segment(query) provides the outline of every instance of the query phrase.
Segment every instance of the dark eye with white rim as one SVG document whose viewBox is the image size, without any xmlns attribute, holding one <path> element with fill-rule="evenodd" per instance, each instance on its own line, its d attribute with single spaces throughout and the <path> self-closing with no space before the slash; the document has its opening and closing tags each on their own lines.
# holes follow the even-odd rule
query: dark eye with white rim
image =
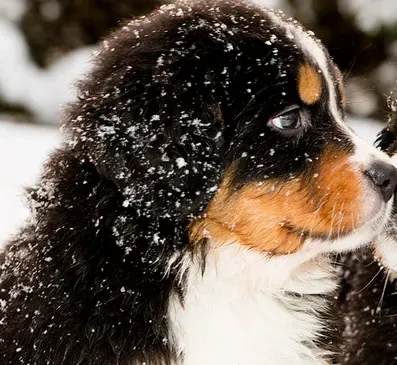
<svg viewBox="0 0 397 365">
<path fill-rule="evenodd" d="M 274 127 L 280 130 L 289 130 L 291 131 L 295 129 L 299 129 L 302 125 L 301 115 L 299 106 L 295 105 L 289 107 L 279 114 L 269 120 L 269 124 Z"/>
</svg>

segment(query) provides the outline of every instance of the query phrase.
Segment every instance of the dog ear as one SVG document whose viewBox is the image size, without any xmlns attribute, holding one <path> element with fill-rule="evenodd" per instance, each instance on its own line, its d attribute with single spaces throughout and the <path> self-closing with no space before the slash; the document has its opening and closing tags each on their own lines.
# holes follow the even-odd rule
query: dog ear
<svg viewBox="0 0 397 365">
<path fill-rule="evenodd" d="M 389 154 L 390 156 L 394 155 L 397 151 L 397 91 L 393 91 L 389 97 L 387 102 L 388 106 L 391 111 L 387 125 L 383 130 L 379 133 L 375 142 L 376 147 L 377 147 Z"/>
<path fill-rule="evenodd" d="M 390 155 L 393 155 L 395 151 L 393 151 L 393 143 L 396 141 L 397 137 L 396 131 L 389 127 L 389 124 L 388 126 L 381 130 L 377 136 L 377 138 L 375 142 L 375 146 Z M 396 120 L 395 123 L 397 124 Z"/>
<path fill-rule="evenodd" d="M 116 92 L 109 97 L 83 98 L 72 108 L 72 119 L 65 127 L 69 134 L 69 143 L 83 158 L 87 158 L 94 164 L 100 175 L 113 182 L 124 199 L 123 207 L 132 207 L 140 215 L 149 217 L 153 215 L 181 219 L 194 217 L 202 212 L 216 191 L 222 176 L 222 158 L 224 146 L 223 128 L 224 123 L 220 107 L 214 98 L 206 98 L 202 95 L 212 95 L 206 90 L 187 90 L 183 88 L 173 87 L 167 91 L 159 85 L 152 85 L 151 89 L 134 98 L 126 91 Z M 125 100 L 126 95 L 130 100 Z"/>
<path fill-rule="evenodd" d="M 114 183 L 124 200 L 124 206 L 134 208 L 140 215 L 149 216 L 192 217 L 202 212 L 215 193 L 223 174 L 224 152 L 227 148 L 224 136 L 225 123 L 221 106 L 230 104 L 227 92 L 234 69 L 225 72 L 224 62 L 228 60 L 223 49 L 213 39 L 210 33 L 204 32 L 184 36 L 184 41 L 178 47 L 168 44 L 167 37 L 155 39 L 154 43 L 149 39 L 144 42 L 121 29 L 105 41 L 99 50 L 91 76 L 80 85 L 78 101 L 69 108 L 64 129 L 68 135 L 69 146 L 83 158 L 88 158 L 96 167 L 99 173 Z M 208 43 L 205 48 L 200 45 L 207 38 Z M 194 58 L 190 53 L 194 49 Z"/>
</svg>

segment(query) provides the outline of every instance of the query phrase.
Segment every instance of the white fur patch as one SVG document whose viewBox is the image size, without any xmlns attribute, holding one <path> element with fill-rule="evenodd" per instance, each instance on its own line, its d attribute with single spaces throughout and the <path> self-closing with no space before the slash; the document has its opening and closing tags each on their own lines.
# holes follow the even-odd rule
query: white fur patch
<svg viewBox="0 0 397 365">
<path fill-rule="evenodd" d="M 397 237 L 394 238 L 382 236 L 376 241 L 375 248 L 375 255 L 378 260 L 389 270 L 391 275 L 393 279 L 397 276 Z"/>
<path fill-rule="evenodd" d="M 397 168 L 397 154 L 396 154 L 392 156 L 391 159 L 392 162 L 395 167 Z"/>
<path fill-rule="evenodd" d="M 263 254 L 243 248 L 237 244 L 212 248 L 207 256 L 204 274 L 198 262 L 190 256 L 185 257 L 184 268 L 189 267 L 183 304 L 176 295 L 171 300 L 169 305 L 170 335 L 180 355 L 180 361 L 176 364 L 191 365 L 250 365 L 269 364 L 274 365 L 289 364 L 324 364 L 328 354 L 317 346 L 316 342 L 321 334 L 322 324 L 320 313 L 326 310 L 326 302 L 324 298 L 307 294 L 328 294 L 336 289 L 333 269 L 326 256 L 311 257 L 307 254 L 298 253 L 287 256 L 270 258 Z"/>
</svg>

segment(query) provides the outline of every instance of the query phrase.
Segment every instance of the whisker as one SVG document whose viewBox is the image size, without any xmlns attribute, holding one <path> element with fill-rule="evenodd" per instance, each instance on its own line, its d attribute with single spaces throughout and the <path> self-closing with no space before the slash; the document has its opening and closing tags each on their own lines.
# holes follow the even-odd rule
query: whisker
<svg viewBox="0 0 397 365">
<path fill-rule="evenodd" d="M 368 284 L 367 284 L 359 291 L 356 293 L 358 294 L 365 290 L 376 278 L 383 270 L 383 268 L 382 266 L 379 270 L 369 282 Z"/>
<path fill-rule="evenodd" d="M 390 275 L 390 270 L 388 270 L 386 275 L 384 284 L 381 297 L 377 306 L 376 310 L 376 314 L 380 313 L 379 314 L 380 318 L 381 316 L 381 310 L 387 286 Z"/>
<path fill-rule="evenodd" d="M 339 201 L 337 200 L 336 200 L 333 205 L 332 213 L 331 218 L 331 225 L 328 237 L 330 239 L 332 236 L 334 225 L 336 217 L 335 211 L 337 202 Z"/>
<path fill-rule="evenodd" d="M 376 259 L 373 259 L 369 264 L 365 265 L 366 268 L 369 267 L 376 262 Z"/>
<path fill-rule="evenodd" d="M 338 218 L 339 218 L 339 222 L 338 226 L 337 235 L 338 239 L 340 239 L 341 233 L 341 227 L 343 223 L 344 215 L 343 209 L 345 202 L 346 201 L 343 201 L 339 211 Z"/>
<path fill-rule="evenodd" d="M 357 58 L 357 56 L 354 56 L 354 57 L 349 70 L 346 75 L 343 75 L 343 81 L 345 82 L 348 78 L 350 75 L 355 65 Z"/>
</svg>

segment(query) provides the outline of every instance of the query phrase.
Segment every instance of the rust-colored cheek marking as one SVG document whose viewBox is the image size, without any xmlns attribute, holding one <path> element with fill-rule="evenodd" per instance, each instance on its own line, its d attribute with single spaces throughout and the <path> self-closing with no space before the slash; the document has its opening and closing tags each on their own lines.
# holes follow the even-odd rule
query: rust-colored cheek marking
<svg viewBox="0 0 397 365">
<path fill-rule="evenodd" d="M 298 251 L 308 236 L 323 238 L 333 238 L 351 233 L 354 228 L 361 225 L 360 218 L 363 196 L 360 172 L 353 170 L 348 160 L 348 153 L 332 148 L 322 154 L 320 163 L 310 176 L 306 178 L 301 177 L 286 181 L 279 181 L 273 180 L 262 183 L 250 183 L 234 192 L 230 182 L 234 172 L 231 168 L 227 173 L 216 196 L 210 203 L 204 216 L 191 224 L 189 232 L 191 242 L 196 245 L 201 239 L 208 238 L 214 240 L 220 245 L 233 242 L 237 242 L 244 246 L 264 252 L 270 252 L 274 254 L 285 254 Z"/>
<path fill-rule="evenodd" d="M 321 78 L 318 72 L 309 64 L 305 63 L 305 64 L 300 65 L 298 73 L 298 92 L 301 99 L 305 104 L 310 105 L 314 104 L 319 101 L 322 93 L 322 85 Z"/>
</svg>

